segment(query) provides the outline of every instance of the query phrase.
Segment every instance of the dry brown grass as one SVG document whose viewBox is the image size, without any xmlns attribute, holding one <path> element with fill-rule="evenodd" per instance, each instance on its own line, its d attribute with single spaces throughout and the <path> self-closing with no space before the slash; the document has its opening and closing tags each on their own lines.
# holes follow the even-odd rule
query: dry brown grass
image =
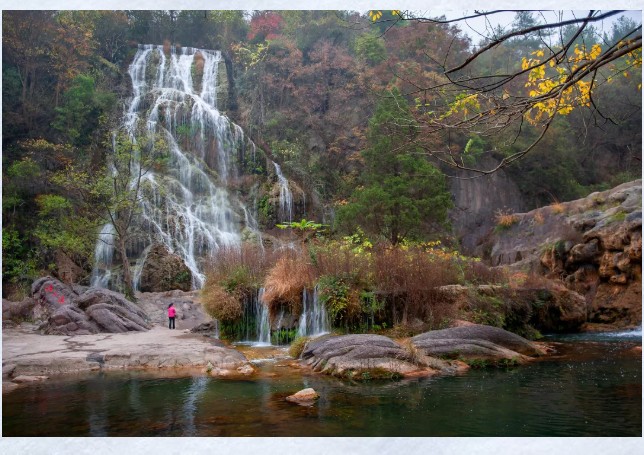
<svg viewBox="0 0 644 455">
<path fill-rule="evenodd" d="M 544 224 L 545 218 L 543 214 L 542 211 L 538 210 L 540 211 L 536 211 L 533 218 L 535 224 L 540 225 Z"/>
<path fill-rule="evenodd" d="M 278 259 L 273 268 L 269 271 L 265 281 L 265 291 L 263 297 L 263 302 L 267 304 L 274 315 L 278 305 L 287 305 L 290 309 L 292 314 L 297 315 L 301 314 L 302 300 L 302 293 L 304 288 L 313 288 L 316 277 L 311 266 L 302 256 L 295 254 L 286 254 Z"/>
<path fill-rule="evenodd" d="M 519 221 L 519 217 L 515 214 L 510 211 L 497 210 L 495 213 L 495 220 L 498 227 L 504 228 L 508 228 L 515 224 Z"/>
<path fill-rule="evenodd" d="M 207 281 L 201 293 L 201 300 L 203 308 L 210 316 L 223 322 L 229 321 L 233 321 L 241 317 L 243 310 L 241 300 L 241 296 L 236 292 L 229 292 L 221 286 L 211 281 Z"/>
<path fill-rule="evenodd" d="M 556 214 L 563 214 L 565 211 L 565 205 L 559 202 L 556 202 L 550 205 L 551 209 L 552 207 L 552 212 Z"/>
<path fill-rule="evenodd" d="M 408 250 L 396 249 L 385 249 L 378 252 L 374 256 L 374 277 L 377 288 L 387 296 L 390 305 L 398 309 L 399 322 L 404 324 L 414 318 L 429 322 L 433 326 L 439 326 L 442 321 L 451 317 L 451 310 L 436 288 L 440 286 L 459 283 L 459 277 L 454 258 L 444 255 L 429 253 L 419 248 L 409 248 Z"/>
<path fill-rule="evenodd" d="M 503 284 L 508 283 L 509 279 L 506 272 L 500 268 L 489 268 L 486 264 L 476 261 L 478 262 L 471 262 L 465 265 L 464 270 L 464 276 L 465 282 L 476 284 Z"/>
</svg>

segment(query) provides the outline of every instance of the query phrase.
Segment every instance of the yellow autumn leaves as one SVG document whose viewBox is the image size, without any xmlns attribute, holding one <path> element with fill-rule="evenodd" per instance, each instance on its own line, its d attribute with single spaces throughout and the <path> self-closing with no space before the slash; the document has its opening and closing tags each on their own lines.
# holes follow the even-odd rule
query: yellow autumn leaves
<svg viewBox="0 0 644 455">
<path fill-rule="evenodd" d="M 373 22 L 375 22 L 382 18 L 383 14 L 382 11 L 374 10 L 370 10 L 368 14 L 370 18 Z M 400 10 L 391 10 L 392 17 L 393 16 L 401 15 L 400 14 Z"/>
<path fill-rule="evenodd" d="M 594 44 L 589 50 L 583 45 L 575 45 L 573 52 L 568 55 L 556 58 L 556 54 L 544 59 L 546 53 L 542 50 L 538 50 L 531 53 L 534 57 L 523 57 L 521 67 L 523 71 L 528 71 L 528 80 L 524 86 L 529 89 L 528 95 L 536 101 L 525 116 L 530 123 L 536 124 L 545 118 L 551 118 L 554 114 L 568 115 L 575 107 L 591 105 L 592 91 L 595 85 L 590 77 L 586 80 L 578 76 L 596 60 L 600 57 L 603 48 L 598 44 Z M 628 53 L 627 66 L 641 66 L 641 49 L 638 53 Z M 628 73 L 624 70 L 623 75 L 628 78 Z M 612 77 L 608 77 L 605 81 L 610 82 Z"/>
</svg>

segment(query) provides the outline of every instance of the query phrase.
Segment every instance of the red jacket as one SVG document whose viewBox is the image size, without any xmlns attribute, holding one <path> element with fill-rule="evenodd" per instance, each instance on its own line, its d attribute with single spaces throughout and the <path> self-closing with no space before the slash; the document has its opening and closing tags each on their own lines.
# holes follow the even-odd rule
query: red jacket
<svg viewBox="0 0 644 455">
<path fill-rule="evenodd" d="M 173 318 L 175 317 L 176 313 L 176 309 L 173 307 L 169 307 L 168 310 L 168 317 Z"/>
</svg>

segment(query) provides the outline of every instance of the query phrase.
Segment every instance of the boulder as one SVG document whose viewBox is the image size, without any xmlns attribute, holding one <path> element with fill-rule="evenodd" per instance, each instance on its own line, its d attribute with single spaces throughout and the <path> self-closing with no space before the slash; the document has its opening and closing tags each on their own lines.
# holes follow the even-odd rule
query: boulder
<svg viewBox="0 0 644 455">
<path fill-rule="evenodd" d="M 89 319 L 87 315 L 79 308 L 70 304 L 67 304 L 60 307 L 51 315 L 46 323 L 42 324 L 39 328 L 44 334 L 51 335 L 84 335 L 98 333 L 100 330 L 97 324 Z"/>
<path fill-rule="evenodd" d="M 542 350 L 535 344 L 517 335 L 499 328 L 477 324 L 427 332 L 416 336 L 411 339 L 412 344 L 428 356 L 435 356 L 494 359 L 492 360 L 511 359 L 521 360 L 526 356 L 538 356 L 543 354 Z"/>
<path fill-rule="evenodd" d="M 177 329 L 191 329 L 200 325 L 210 323 L 214 332 L 215 328 L 211 317 L 206 314 L 200 302 L 200 291 L 194 291 L 186 292 L 178 290 L 154 293 L 148 292 L 137 293 L 137 306 L 145 312 L 152 323 L 167 326 L 168 321 L 167 316 L 168 304 L 173 303 L 176 310 L 177 324 Z M 208 331 L 204 325 L 204 331 Z"/>
<path fill-rule="evenodd" d="M 38 279 L 32 284 L 31 290 L 31 294 L 36 303 L 35 304 L 32 315 L 35 320 L 47 320 L 60 306 L 71 303 L 78 295 L 71 287 L 50 276 L 46 276 Z"/>
<path fill-rule="evenodd" d="M 300 358 L 315 371 L 323 372 L 340 376 L 357 377 L 364 373 L 368 373 L 370 377 L 374 377 L 374 373 L 382 372 L 386 374 L 403 375 L 415 372 L 426 366 L 421 359 L 417 359 L 412 353 L 385 336 L 368 334 L 353 334 L 355 335 L 331 336 L 325 336 L 309 341 L 302 352 Z"/>
<path fill-rule="evenodd" d="M 82 295 L 77 298 L 75 302 L 81 310 L 85 311 L 90 320 L 97 324 L 101 332 L 118 333 L 130 331 L 139 331 L 151 329 L 147 315 L 133 303 L 128 300 L 121 294 L 106 289 L 98 288 L 90 288 Z"/>
<path fill-rule="evenodd" d="M 2 301 L 2 317 L 4 323 L 9 320 L 20 321 L 31 319 L 33 315 L 33 311 L 36 301 L 31 298 L 26 298 L 19 302 L 14 302 L 4 299 Z"/>
<path fill-rule="evenodd" d="M 319 399 L 319 396 L 316 391 L 312 388 L 307 388 L 302 390 L 301 390 L 294 394 L 287 397 L 286 396 L 286 400 L 292 402 L 302 405 L 306 405 L 307 406 L 312 405 L 315 400 Z"/>
<path fill-rule="evenodd" d="M 187 291 L 191 290 L 192 280 L 192 274 L 190 270 L 179 256 L 170 252 L 163 244 L 153 244 L 147 255 L 142 268 L 139 289 L 143 292 L 159 292 L 168 291 L 176 289 Z"/>
<path fill-rule="evenodd" d="M 38 327 L 44 334 L 73 335 L 90 334 L 102 332 L 113 333 L 148 330 L 150 326 L 149 319 L 145 312 L 128 300 L 121 294 L 103 288 L 88 288 L 80 295 L 70 288 L 54 278 L 44 277 L 33 282 L 32 289 L 35 301 L 32 313 L 33 318 L 46 320 Z"/>
</svg>

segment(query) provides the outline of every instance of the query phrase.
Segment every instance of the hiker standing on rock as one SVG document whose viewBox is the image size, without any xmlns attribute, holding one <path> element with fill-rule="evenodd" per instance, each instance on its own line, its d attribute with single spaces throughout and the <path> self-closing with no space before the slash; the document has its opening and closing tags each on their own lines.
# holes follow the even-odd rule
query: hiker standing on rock
<svg viewBox="0 0 644 455">
<path fill-rule="evenodd" d="M 173 303 L 170 303 L 168 307 L 169 327 L 169 329 L 175 329 L 175 325 L 176 309 L 174 308 Z"/>
</svg>

